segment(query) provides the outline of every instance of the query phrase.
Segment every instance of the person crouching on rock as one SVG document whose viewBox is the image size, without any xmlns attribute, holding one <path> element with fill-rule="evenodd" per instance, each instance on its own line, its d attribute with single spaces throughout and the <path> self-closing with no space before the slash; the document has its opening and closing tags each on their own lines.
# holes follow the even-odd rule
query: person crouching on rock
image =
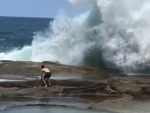
<svg viewBox="0 0 150 113">
<path fill-rule="evenodd" d="M 50 87 L 50 85 L 51 85 L 49 77 L 50 79 L 51 75 L 51 71 L 43 65 L 41 65 L 41 80 L 44 82 L 45 86 L 43 87 L 47 87 L 48 85 L 47 86 L 46 81 L 47 79 Z"/>
</svg>

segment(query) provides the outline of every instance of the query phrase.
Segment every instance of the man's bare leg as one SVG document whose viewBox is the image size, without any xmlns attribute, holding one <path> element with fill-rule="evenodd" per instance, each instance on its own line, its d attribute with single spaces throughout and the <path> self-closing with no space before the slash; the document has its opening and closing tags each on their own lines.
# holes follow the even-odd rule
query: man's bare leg
<svg viewBox="0 0 150 113">
<path fill-rule="evenodd" d="M 45 85 L 44 87 L 47 87 L 46 81 L 43 79 L 42 79 Z"/>
</svg>

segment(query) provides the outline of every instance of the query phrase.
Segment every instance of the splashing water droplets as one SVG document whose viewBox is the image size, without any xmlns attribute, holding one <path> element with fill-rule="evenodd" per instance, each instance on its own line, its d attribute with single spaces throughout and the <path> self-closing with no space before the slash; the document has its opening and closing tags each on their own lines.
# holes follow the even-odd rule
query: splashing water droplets
<svg viewBox="0 0 150 113">
<path fill-rule="evenodd" d="M 15 50 L 9 53 L 1 53 L 0 55 L 1 59 L 18 60 L 22 60 L 43 61 L 43 60 L 58 61 L 61 63 L 77 65 L 86 64 L 85 59 L 92 60 L 98 60 L 99 66 L 102 59 L 106 66 L 112 64 L 120 68 L 137 68 L 142 65 L 147 66 L 150 61 L 150 19 L 149 21 L 150 16 L 149 11 L 150 13 L 150 1 L 148 0 L 103 0 L 84 0 L 81 4 L 86 2 L 90 2 L 92 7 L 88 8 L 91 10 L 72 18 L 62 14 L 56 17 L 52 23 L 50 24 L 50 28 L 42 34 L 38 33 L 35 34 L 34 39 L 31 46 L 25 47 L 20 50 Z M 81 0 L 70 0 L 71 4 L 76 4 L 76 3 L 80 4 Z M 101 58 L 95 59 L 94 54 L 98 56 L 103 57 Z M 25 55 L 17 59 L 15 53 L 19 56 Z M 22 53 L 23 51 L 29 53 L 29 54 Z"/>
</svg>

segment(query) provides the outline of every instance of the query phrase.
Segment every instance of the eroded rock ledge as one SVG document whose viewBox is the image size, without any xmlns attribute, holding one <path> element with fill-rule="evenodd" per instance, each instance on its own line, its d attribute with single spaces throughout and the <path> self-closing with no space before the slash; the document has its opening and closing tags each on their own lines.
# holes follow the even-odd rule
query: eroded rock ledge
<svg viewBox="0 0 150 113">
<path fill-rule="evenodd" d="M 89 102 L 87 103 L 82 103 L 85 108 L 91 108 L 112 107 L 113 105 L 127 101 L 143 99 L 150 99 L 150 77 L 127 76 L 122 74 L 116 69 L 108 68 L 100 67 L 102 68 L 86 67 L 80 67 L 64 65 L 56 63 L 46 62 L 42 62 L 50 67 L 53 73 L 59 73 L 61 76 L 61 73 L 70 73 L 68 74 L 75 73 L 83 74 L 86 76 L 92 76 L 96 75 L 101 76 L 110 76 L 106 79 L 98 79 L 94 80 L 88 79 L 51 79 L 52 86 L 44 88 L 42 82 L 39 78 L 28 80 L 24 79 L 24 77 L 29 77 L 31 78 L 39 75 L 40 65 L 43 63 L 31 62 L 20 62 L 6 61 L 1 63 L 0 68 L 0 79 L 14 78 L 21 77 L 16 81 L 0 81 L 0 108 L 6 108 L 21 105 L 31 105 L 29 104 L 37 105 L 36 100 L 48 98 L 63 97 L 70 97 L 83 99 Z M 27 101 L 20 101 L 19 98 L 23 98 Z M 80 106 L 79 102 L 78 104 L 74 104 L 71 106 Z M 70 105 L 64 102 L 63 105 L 68 106 Z M 43 102 L 37 104 L 49 104 L 47 103 Z M 10 99 L 15 99 L 15 103 Z M 55 105 L 52 102 L 51 105 Z M 56 105 L 62 105 L 60 103 Z M 30 101 L 27 99 L 30 98 Z"/>
<path fill-rule="evenodd" d="M 100 101 L 97 98 L 104 97 L 120 97 L 125 94 L 127 95 L 131 95 L 131 96 L 140 98 L 147 97 L 147 99 L 150 95 L 150 78 L 146 77 L 147 78 L 135 77 L 114 77 L 107 80 L 92 81 L 84 80 L 51 80 L 52 86 L 45 88 L 44 88 L 41 80 L 34 80 L 14 81 L 1 81 L 0 84 L 1 88 L 0 89 L 0 97 L 8 97 L 27 96 L 50 97 L 54 95 L 56 96 L 60 94 L 60 93 L 66 96 L 78 96 L 82 98 L 86 97 L 88 100 L 88 96 L 92 99 L 91 95 L 96 101 Z"/>
</svg>

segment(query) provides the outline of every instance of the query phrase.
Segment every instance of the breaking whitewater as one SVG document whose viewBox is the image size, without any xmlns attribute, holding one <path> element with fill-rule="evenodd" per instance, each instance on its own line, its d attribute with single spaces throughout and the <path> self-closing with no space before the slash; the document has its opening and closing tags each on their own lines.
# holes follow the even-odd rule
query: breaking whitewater
<svg viewBox="0 0 150 113">
<path fill-rule="evenodd" d="M 150 72 L 150 64 L 149 66 L 150 58 L 150 12 L 150 1 L 148 0 L 100 0 L 83 0 L 82 2 L 77 0 L 69 0 L 74 5 L 79 5 L 81 7 L 86 4 L 90 8 L 84 13 L 80 14 L 75 17 L 70 17 L 63 13 L 59 14 L 54 20 L 50 22 L 49 27 L 44 31 L 36 32 L 33 37 L 32 43 L 30 45 L 22 47 L 21 49 L 14 49 L 8 52 L 0 52 L 0 58 L 2 60 L 27 61 L 38 61 L 36 62 L 45 61 L 56 61 L 65 64 L 77 65 L 98 66 L 114 67 L 125 71 L 126 72 Z"/>
</svg>

